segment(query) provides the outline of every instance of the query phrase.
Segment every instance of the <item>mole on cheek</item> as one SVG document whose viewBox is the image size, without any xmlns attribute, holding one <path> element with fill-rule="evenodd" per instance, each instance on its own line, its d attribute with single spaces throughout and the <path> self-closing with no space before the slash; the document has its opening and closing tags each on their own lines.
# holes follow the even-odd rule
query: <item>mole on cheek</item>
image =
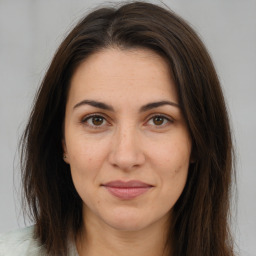
<svg viewBox="0 0 256 256">
<path fill-rule="evenodd" d="M 179 174 L 180 170 L 180 166 L 179 168 L 176 168 L 173 173 L 173 177 L 174 177 Z"/>
</svg>

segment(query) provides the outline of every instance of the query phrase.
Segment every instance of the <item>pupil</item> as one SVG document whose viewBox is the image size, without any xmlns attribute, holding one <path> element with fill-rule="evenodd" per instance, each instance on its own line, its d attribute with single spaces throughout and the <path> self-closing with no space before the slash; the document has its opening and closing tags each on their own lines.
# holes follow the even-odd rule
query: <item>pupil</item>
<svg viewBox="0 0 256 256">
<path fill-rule="evenodd" d="M 155 117 L 154 120 L 154 124 L 159 125 L 163 124 L 163 120 L 164 121 L 162 117 Z"/>
<path fill-rule="evenodd" d="M 103 122 L 103 118 L 101 117 L 93 117 L 93 120 L 92 121 L 94 125 L 98 126 L 102 124 Z"/>
</svg>

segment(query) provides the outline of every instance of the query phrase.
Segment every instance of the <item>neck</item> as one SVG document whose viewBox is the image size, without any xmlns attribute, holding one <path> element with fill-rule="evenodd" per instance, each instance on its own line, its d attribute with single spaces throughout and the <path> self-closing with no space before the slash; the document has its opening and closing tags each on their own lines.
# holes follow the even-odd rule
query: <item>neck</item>
<svg viewBox="0 0 256 256">
<path fill-rule="evenodd" d="M 116 255 L 123 256 L 165 256 L 170 255 L 170 248 L 165 248 L 166 239 L 168 231 L 166 227 L 167 227 L 167 220 L 163 220 L 141 230 L 131 231 L 117 230 L 109 226 L 104 223 L 100 223 L 92 220 L 87 220 L 76 242 L 78 251 L 80 256 L 97 256 L 95 255 L 110 256 Z"/>
</svg>

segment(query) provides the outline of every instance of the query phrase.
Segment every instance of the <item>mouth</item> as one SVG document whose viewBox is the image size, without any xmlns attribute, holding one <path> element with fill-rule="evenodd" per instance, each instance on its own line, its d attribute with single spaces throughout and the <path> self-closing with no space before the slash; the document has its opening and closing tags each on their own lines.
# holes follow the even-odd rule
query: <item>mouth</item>
<svg viewBox="0 0 256 256">
<path fill-rule="evenodd" d="M 133 180 L 126 182 L 118 180 L 114 181 L 112 181 L 102 185 L 104 187 L 105 187 L 110 194 L 120 199 L 127 200 L 129 200 L 137 197 L 145 193 L 153 187 L 152 185 L 140 181 L 134 180 Z"/>
</svg>

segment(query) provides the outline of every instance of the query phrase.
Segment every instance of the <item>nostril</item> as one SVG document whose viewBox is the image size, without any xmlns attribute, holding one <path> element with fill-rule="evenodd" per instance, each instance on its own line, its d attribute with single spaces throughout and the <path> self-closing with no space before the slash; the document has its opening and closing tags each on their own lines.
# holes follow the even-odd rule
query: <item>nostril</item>
<svg viewBox="0 0 256 256">
<path fill-rule="evenodd" d="M 139 143 L 137 131 L 135 126 L 131 128 L 131 126 L 126 124 L 119 128 L 113 136 L 111 144 L 111 148 L 109 156 L 109 161 L 112 166 L 124 170 L 129 170 L 138 167 L 142 164 L 143 164 L 145 158 L 143 154 L 143 149 Z"/>
</svg>

